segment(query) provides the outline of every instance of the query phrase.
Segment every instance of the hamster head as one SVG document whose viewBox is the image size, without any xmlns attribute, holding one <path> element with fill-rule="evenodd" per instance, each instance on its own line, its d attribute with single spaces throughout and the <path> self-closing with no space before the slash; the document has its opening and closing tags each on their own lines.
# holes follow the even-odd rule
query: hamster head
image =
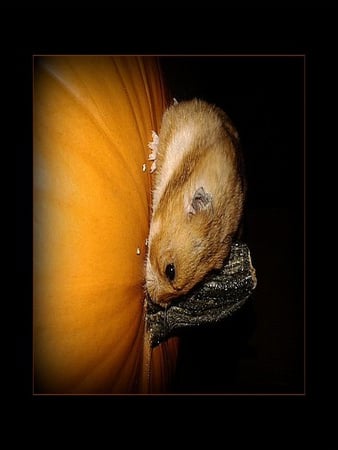
<svg viewBox="0 0 338 450">
<path fill-rule="evenodd" d="M 201 186 L 195 191 L 190 200 L 186 203 L 184 197 L 178 193 L 176 197 L 171 199 L 164 209 L 160 209 L 154 216 L 150 228 L 148 254 L 146 264 L 146 288 L 153 302 L 163 305 L 168 304 L 171 300 L 188 292 L 212 269 L 221 268 L 230 251 L 231 243 L 231 223 L 228 228 L 221 224 L 222 219 L 213 208 L 212 196 Z"/>
</svg>

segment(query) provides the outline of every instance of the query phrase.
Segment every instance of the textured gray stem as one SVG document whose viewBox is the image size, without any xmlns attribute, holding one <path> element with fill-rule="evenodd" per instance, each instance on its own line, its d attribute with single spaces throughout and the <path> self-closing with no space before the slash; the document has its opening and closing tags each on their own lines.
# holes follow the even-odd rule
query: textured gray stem
<svg viewBox="0 0 338 450">
<path fill-rule="evenodd" d="M 146 297 L 146 324 L 152 347 L 158 345 L 180 329 L 197 327 L 203 324 L 210 324 L 219 322 L 232 314 L 241 307 L 250 296 L 257 284 L 255 270 L 252 265 L 249 249 L 245 243 L 239 242 L 233 242 L 228 260 L 221 270 L 212 272 L 188 294 L 172 301 L 166 308 L 152 302 L 150 298 Z"/>
</svg>

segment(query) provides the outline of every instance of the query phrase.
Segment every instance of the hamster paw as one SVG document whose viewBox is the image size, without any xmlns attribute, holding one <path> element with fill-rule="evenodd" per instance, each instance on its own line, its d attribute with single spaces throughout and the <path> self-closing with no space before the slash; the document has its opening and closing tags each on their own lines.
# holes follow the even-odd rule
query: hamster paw
<svg viewBox="0 0 338 450">
<path fill-rule="evenodd" d="M 159 141 L 159 138 L 156 132 L 154 131 L 152 131 L 152 141 L 148 143 L 148 146 L 152 151 L 149 155 L 148 159 L 153 162 L 151 166 L 150 173 L 153 173 L 156 169 L 156 159 Z"/>
</svg>

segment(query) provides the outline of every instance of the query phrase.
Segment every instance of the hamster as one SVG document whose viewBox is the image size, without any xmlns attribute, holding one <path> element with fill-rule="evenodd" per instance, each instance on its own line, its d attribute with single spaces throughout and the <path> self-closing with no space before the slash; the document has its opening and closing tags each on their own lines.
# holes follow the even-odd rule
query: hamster
<svg viewBox="0 0 338 450">
<path fill-rule="evenodd" d="M 187 293 L 213 269 L 220 269 L 229 254 L 233 237 L 238 229 L 242 214 L 245 194 L 245 181 L 243 173 L 238 134 L 227 115 L 220 108 L 198 99 L 176 103 L 169 107 L 164 113 L 158 139 L 156 133 L 153 145 L 149 144 L 150 148 L 157 150 L 152 207 L 152 213 L 148 241 L 148 250 L 145 266 L 145 287 L 152 301 L 163 306 L 171 302 L 175 298 Z M 154 159 L 154 155 L 150 155 L 149 159 Z"/>
</svg>

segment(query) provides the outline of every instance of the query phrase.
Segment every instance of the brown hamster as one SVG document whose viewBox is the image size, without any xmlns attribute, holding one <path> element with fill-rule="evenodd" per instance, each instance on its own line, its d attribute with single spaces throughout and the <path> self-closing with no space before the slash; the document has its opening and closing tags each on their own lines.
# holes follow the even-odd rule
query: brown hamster
<svg viewBox="0 0 338 450">
<path fill-rule="evenodd" d="M 242 161 L 239 149 L 237 132 L 227 116 L 222 110 L 201 100 L 195 99 L 174 104 L 164 113 L 158 139 L 153 197 L 152 214 L 148 242 L 148 253 L 146 263 L 146 289 L 154 302 L 164 305 L 168 303 L 174 298 L 186 293 L 212 269 L 221 268 L 230 251 L 232 239 L 238 228 L 241 218 L 245 193 L 245 184 L 242 172 Z"/>
</svg>

